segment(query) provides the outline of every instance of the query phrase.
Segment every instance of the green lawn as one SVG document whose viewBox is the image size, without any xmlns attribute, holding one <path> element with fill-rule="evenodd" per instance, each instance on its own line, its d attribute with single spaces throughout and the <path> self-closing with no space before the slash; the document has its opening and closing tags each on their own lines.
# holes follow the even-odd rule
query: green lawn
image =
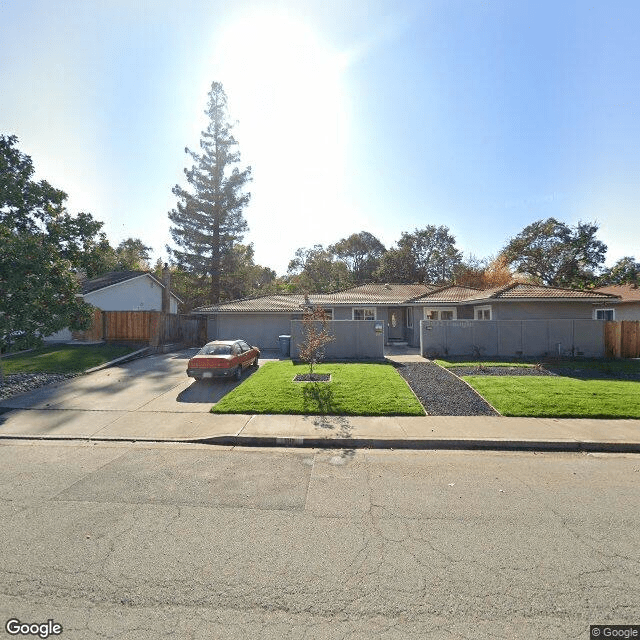
<svg viewBox="0 0 640 640">
<path fill-rule="evenodd" d="M 4 374 L 44 372 L 51 373 L 77 373 L 104 363 L 134 351 L 135 347 L 106 345 L 55 345 L 42 347 L 22 354 L 2 358 L 2 366 Z"/>
<path fill-rule="evenodd" d="M 558 376 L 551 377 L 519 376 L 465 376 L 464 379 L 504 416 L 596 418 L 640 418 L 640 382 L 631 381 L 590 379 L 584 380 Z"/>
<path fill-rule="evenodd" d="M 566 373 L 573 371 L 579 373 L 581 377 L 597 377 L 601 374 L 614 377 L 618 374 L 640 374 L 640 360 L 624 359 L 609 360 L 605 359 L 561 359 L 529 358 L 523 359 L 487 358 L 483 360 L 478 360 L 462 356 L 433 360 L 439 365 L 446 368 L 467 367 L 477 367 L 481 365 L 487 367 L 521 367 L 530 368 L 540 364 L 549 371 L 561 370 Z"/>
<path fill-rule="evenodd" d="M 341 415 L 425 415 L 424 410 L 406 383 L 391 364 L 367 364 L 324 363 L 315 367 L 314 372 L 332 374 L 331 382 L 292 382 L 295 375 L 308 372 L 308 365 L 295 364 L 290 361 L 280 361 L 267 363 L 227 395 L 210 410 L 214 413 L 280 414 Z"/>
</svg>

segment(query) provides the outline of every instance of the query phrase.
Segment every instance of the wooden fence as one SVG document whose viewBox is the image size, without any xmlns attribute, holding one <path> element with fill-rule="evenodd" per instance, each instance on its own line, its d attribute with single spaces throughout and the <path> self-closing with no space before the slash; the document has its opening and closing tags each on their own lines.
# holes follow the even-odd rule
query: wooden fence
<svg viewBox="0 0 640 640">
<path fill-rule="evenodd" d="M 104 331 L 102 315 L 103 313 L 100 309 L 94 308 L 92 321 L 92 325 L 87 331 L 72 331 L 72 339 L 86 342 L 99 341 L 103 340 Z"/>
<path fill-rule="evenodd" d="M 605 342 L 605 356 L 609 358 L 636 358 L 640 357 L 640 321 L 607 321 L 604 328 Z"/>
<path fill-rule="evenodd" d="M 167 314 L 157 311 L 103 311 L 95 309 L 92 327 L 86 331 L 73 333 L 74 339 L 82 341 L 92 341 L 103 340 L 113 342 L 131 342 L 144 343 L 154 346 L 177 342 L 181 342 L 187 346 L 202 346 L 206 341 L 206 318 L 175 314 Z"/>
</svg>

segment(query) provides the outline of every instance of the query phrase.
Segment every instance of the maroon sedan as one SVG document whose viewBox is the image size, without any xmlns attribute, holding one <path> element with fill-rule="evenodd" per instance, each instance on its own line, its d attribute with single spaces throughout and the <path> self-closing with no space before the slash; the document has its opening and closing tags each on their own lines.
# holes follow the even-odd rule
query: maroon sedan
<svg viewBox="0 0 640 640">
<path fill-rule="evenodd" d="M 234 377 L 237 381 L 241 378 L 242 370 L 251 366 L 258 366 L 258 360 L 260 353 L 258 348 L 249 345 L 245 340 L 240 340 L 217 341 L 209 342 L 193 357 L 189 361 L 187 367 L 187 375 L 198 380 L 219 377 Z"/>
</svg>

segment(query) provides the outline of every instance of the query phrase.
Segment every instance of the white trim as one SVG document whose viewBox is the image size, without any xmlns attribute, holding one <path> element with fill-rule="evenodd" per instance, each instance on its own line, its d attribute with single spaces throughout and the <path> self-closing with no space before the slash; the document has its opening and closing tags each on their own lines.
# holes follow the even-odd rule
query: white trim
<svg viewBox="0 0 640 640">
<path fill-rule="evenodd" d="M 611 320 L 615 322 L 615 309 L 611 308 L 595 308 L 593 312 L 593 319 L 596 320 L 608 320 L 605 318 L 598 318 L 597 315 L 599 311 L 610 312 L 611 312 L 612 316 Z"/>
<path fill-rule="evenodd" d="M 489 311 L 489 316 L 488 320 L 492 320 L 492 306 L 490 305 L 483 305 L 481 306 L 475 306 L 474 309 L 474 320 L 486 320 L 486 318 L 478 318 L 478 312 L 483 311 Z"/>
<path fill-rule="evenodd" d="M 457 320 L 457 307 L 447 306 L 449 307 L 424 307 L 423 312 L 423 318 L 426 320 L 441 320 L 441 312 L 452 312 L 452 316 L 451 320 Z M 428 318 L 427 314 L 431 312 L 436 312 L 436 317 L 432 318 Z"/>
<path fill-rule="evenodd" d="M 376 319 L 377 321 L 377 308 L 374 306 L 363 306 L 361 307 L 352 307 L 352 320 L 355 320 L 355 314 L 356 310 L 365 312 L 368 311 L 373 311 L 373 316 L 374 316 L 371 320 L 375 321 Z"/>
</svg>

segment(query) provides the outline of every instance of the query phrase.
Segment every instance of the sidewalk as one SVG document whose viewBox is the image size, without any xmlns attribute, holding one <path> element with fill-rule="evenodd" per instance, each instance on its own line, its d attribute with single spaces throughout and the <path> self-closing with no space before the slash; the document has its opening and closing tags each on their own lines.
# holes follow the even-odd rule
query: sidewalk
<svg viewBox="0 0 640 640">
<path fill-rule="evenodd" d="M 180 413 L 157 411 L 96 410 L 92 411 L 69 409 L 16 409 L 0 414 L 0 440 L 33 439 L 205 443 L 214 445 L 239 446 L 337 448 L 423 449 L 476 449 L 542 451 L 640 452 L 640 420 L 553 419 L 490 417 L 442 417 L 438 416 L 404 417 L 297 416 L 291 415 L 215 415 L 207 413 Z"/>
</svg>

